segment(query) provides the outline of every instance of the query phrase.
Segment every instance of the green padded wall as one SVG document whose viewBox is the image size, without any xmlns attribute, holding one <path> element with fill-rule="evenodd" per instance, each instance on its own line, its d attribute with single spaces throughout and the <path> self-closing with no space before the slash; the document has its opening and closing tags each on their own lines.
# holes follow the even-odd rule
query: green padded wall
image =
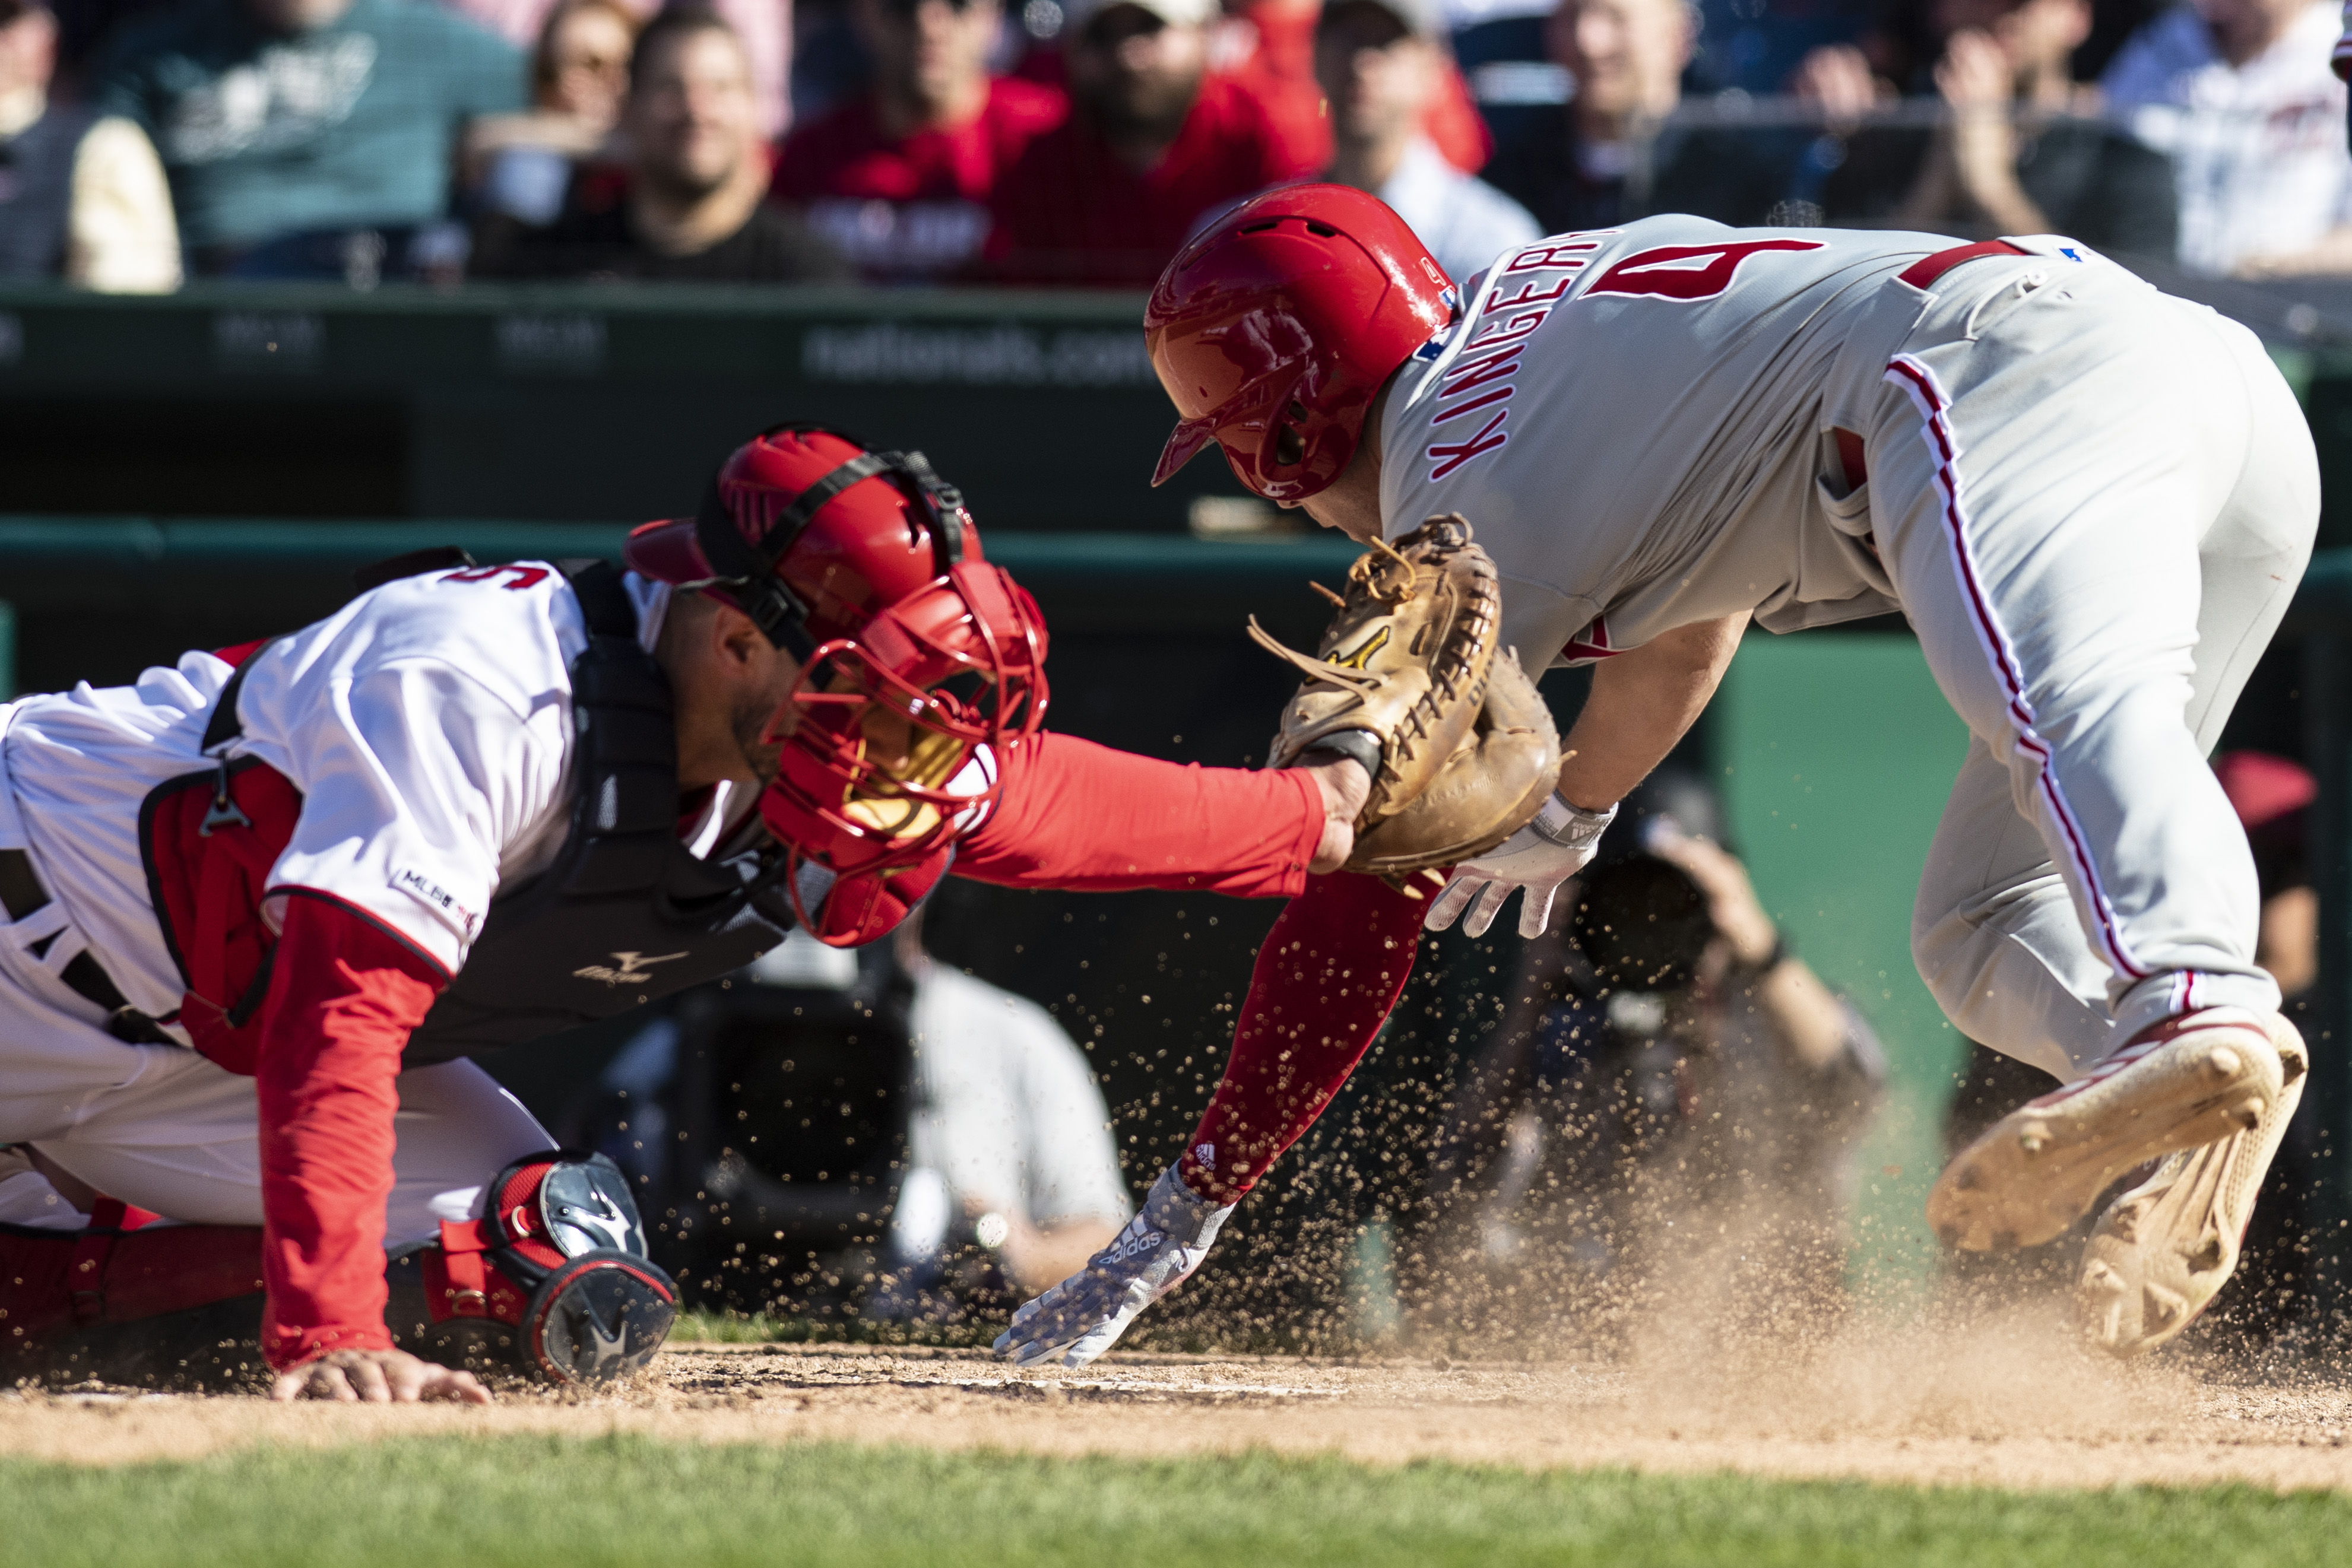
<svg viewBox="0 0 2352 1568">
<path fill-rule="evenodd" d="M 1874 1138 L 1861 1154 L 1855 1270 L 1890 1282 L 1923 1281 L 1933 1270 L 1936 1245 L 1921 1217 L 1926 1192 L 1940 1166 L 1940 1121 L 1964 1049 L 1914 969 L 1908 948 L 1909 918 L 1919 870 L 1967 741 L 1966 730 L 1937 692 L 1915 640 L 1904 634 L 1818 632 L 1783 637 L 1750 632 L 1716 705 L 1714 743 L 1738 841 L 1763 900 L 1797 951 L 1831 986 L 1850 997 L 1878 1029 L 1891 1059 L 1891 1093 Z"/>
</svg>

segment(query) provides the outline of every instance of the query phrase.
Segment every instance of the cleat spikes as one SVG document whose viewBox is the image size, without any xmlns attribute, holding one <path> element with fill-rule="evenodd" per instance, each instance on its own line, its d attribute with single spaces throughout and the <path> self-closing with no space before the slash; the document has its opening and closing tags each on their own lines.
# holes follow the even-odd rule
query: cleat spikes
<svg viewBox="0 0 2352 1568">
<path fill-rule="evenodd" d="M 2173 1155 L 2242 1136 L 2266 1136 L 2294 1089 L 2283 1087 L 2289 1062 L 2302 1049 L 2284 1019 L 2263 1021 L 2233 1009 L 2210 1009 L 2143 1031 L 2082 1077 L 2012 1112 L 1950 1161 L 1930 1194 L 1929 1213 L 1936 1229 L 1964 1249 L 2039 1246 L 2060 1236 L 2129 1172 L 2131 1186 L 2156 1181 L 2155 1168 Z M 2103 1239 L 2120 1251 L 2169 1242 L 2176 1270 L 2181 1233 L 2174 1219 L 2144 1206 L 2117 1220 L 2118 1232 Z M 2126 1345 L 2143 1337 L 2137 1305 L 2126 1308 L 2118 1332 Z M 2135 1304 L 2141 1273 L 2136 1265 L 2120 1265 Z"/>
<path fill-rule="evenodd" d="M 2140 1355 L 2170 1342 L 2203 1313 L 2233 1272 L 2257 1193 L 2297 1107 L 2307 1077 L 2308 1059 L 2301 1039 L 2285 1019 L 2272 1014 L 2260 1026 L 2270 1050 L 2235 1049 L 2245 1073 L 2219 1093 L 2206 1092 L 2193 1107 L 2192 1125 L 2219 1126 L 2207 1141 L 2178 1148 L 2152 1167 L 2133 1171 L 2129 1189 L 2108 1207 L 2086 1245 L 2076 1290 L 2077 1319 L 2087 1334 L 2118 1357 Z M 2196 1062 L 2200 1080 L 2209 1059 L 2221 1055 L 2208 1038 L 2206 1051 Z M 2231 1033 L 2253 1034 L 2232 1024 Z"/>
</svg>

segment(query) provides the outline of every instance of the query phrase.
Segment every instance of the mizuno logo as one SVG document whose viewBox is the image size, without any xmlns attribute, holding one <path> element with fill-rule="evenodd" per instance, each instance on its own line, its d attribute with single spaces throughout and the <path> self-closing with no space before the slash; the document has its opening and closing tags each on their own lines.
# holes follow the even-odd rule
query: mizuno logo
<svg viewBox="0 0 2352 1568">
<path fill-rule="evenodd" d="M 683 951 L 667 955 L 649 956 L 635 951 L 615 951 L 609 956 L 615 961 L 614 966 L 592 965 L 572 971 L 574 977 L 602 981 L 611 988 L 624 984 L 640 984 L 653 977 L 650 971 L 652 966 L 686 957 L 688 954 Z"/>
<path fill-rule="evenodd" d="M 1391 638 L 1391 628 L 1385 625 L 1381 627 L 1356 650 L 1344 655 L 1336 652 L 1325 661 L 1340 668 L 1365 670 L 1370 657 L 1387 644 Z"/>
<path fill-rule="evenodd" d="M 593 1358 L 588 1370 L 592 1376 L 601 1374 L 608 1363 L 618 1360 L 625 1353 L 626 1335 L 625 1317 L 618 1329 L 609 1334 L 592 1309 L 583 1309 L 576 1315 L 574 1323 L 575 1334 L 584 1326 L 588 1346 L 593 1349 Z"/>
</svg>

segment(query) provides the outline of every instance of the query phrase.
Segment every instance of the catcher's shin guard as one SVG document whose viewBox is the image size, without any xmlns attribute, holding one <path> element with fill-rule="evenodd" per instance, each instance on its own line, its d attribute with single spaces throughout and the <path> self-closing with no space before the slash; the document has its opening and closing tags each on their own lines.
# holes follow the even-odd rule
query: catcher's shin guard
<svg viewBox="0 0 2352 1568">
<path fill-rule="evenodd" d="M 19 1378 L 94 1379 L 124 1384 L 213 1386 L 262 1371 L 258 1337 L 262 1304 L 261 1230 L 254 1227 L 152 1224 L 154 1217 L 102 1197 L 82 1230 L 59 1230 L 0 1224 L 0 1383 Z"/>
<path fill-rule="evenodd" d="M 559 1385 L 602 1383 L 642 1369 L 660 1347 L 677 1317 L 677 1291 L 666 1273 L 647 1259 L 642 1225 L 623 1174 L 607 1156 L 554 1150 L 517 1161 L 493 1181 L 488 1211 L 481 1220 L 442 1223 L 440 1240 L 392 1259 L 387 1321 L 400 1346 L 432 1361 L 484 1370 L 519 1369 Z"/>
</svg>

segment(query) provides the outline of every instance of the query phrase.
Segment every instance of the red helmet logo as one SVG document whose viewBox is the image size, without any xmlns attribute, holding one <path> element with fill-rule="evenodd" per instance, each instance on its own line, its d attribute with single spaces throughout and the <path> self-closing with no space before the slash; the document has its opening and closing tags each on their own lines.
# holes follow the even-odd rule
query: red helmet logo
<svg viewBox="0 0 2352 1568">
<path fill-rule="evenodd" d="M 1146 345 L 1162 383 L 1182 416 L 1164 450 L 1152 483 L 1162 484 L 1213 440 L 1221 445 L 1234 473 L 1250 490 L 1275 500 L 1300 500 L 1329 486 L 1352 457 L 1371 402 L 1396 368 L 1454 321 L 1458 303 L 1450 280 L 1402 219 L 1375 198 L 1348 186 L 1307 183 L 1270 192 L 1240 205 L 1180 254 L 1159 279 L 1145 313 Z"/>
</svg>

